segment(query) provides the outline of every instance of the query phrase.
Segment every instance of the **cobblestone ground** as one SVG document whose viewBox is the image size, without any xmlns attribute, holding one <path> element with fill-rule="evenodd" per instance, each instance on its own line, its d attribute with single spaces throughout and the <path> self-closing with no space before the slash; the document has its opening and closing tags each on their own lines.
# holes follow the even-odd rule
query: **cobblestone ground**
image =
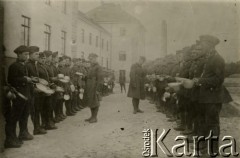
<svg viewBox="0 0 240 158">
<path fill-rule="evenodd" d="M 167 119 L 164 114 L 156 112 L 155 106 L 147 101 L 141 101 L 140 106 L 144 113 L 133 115 L 132 112 L 131 99 L 126 97 L 126 93 L 120 93 L 119 87 L 116 86 L 114 94 L 103 98 L 99 112 L 98 123 L 93 124 L 85 123 L 84 119 L 89 117 L 90 113 L 89 109 L 84 109 L 75 116 L 69 117 L 63 122 L 57 124 L 58 129 L 54 131 L 48 131 L 48 134 L 43 136 L 35 136 L 33 141 L 24 142 L 24 145 L 18 149 L 7 149 L 0 157 L 7 158 L 137 158 L 142 157 L 143 139 L 142 140 L 143 135 L 142 130 L 146 128 L 159 129 L 159 134 L 164 128 L 166 129 L 173 128 L 174 123 L 167 122 Z M 238 115 L 231 117 L 225 113 L 221 120 L 221 130 L 223 135 L 231 135 L 237 139 L 237 144 L 240 145 L 240 140 L 239 131 L 240 123 Z M 165 141 L 167 145 L 171 147 L 174 143 L 174 138 L 180 134 L 172 129 L 167 137 Z M 168 157 L 164 155 L 159 151 L 159 157 Z M 30 131 L 32 131 L 31 121 L 30 124 Z M 224 107 L 225 109 L 229 107 Z"/>
</svg>

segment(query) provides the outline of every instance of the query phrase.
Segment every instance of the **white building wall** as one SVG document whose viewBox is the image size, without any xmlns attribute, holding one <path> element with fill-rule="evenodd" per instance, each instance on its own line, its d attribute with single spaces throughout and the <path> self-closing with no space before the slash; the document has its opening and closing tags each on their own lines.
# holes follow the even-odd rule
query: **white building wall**
<svg viewBox="0 0 240 158">
<path fill-rule="evenodd" d="M 22 44 L 23 38 L 22 40 L 21 32 L 23 20 L 22 15 L 29 17 L 31 22 L 30 27 L 31 27 L 30 32 L 30 45 L 35 45 L 39 46 L 41 51 L 45 50 L 44 45 L 44 38 L 45 24 L 50 25 L 51 27 L 51 45 L 50 49 L 53 51 L 58 51 L 61 53 L 62 44 L 61 41 L 61 31 L 63 30 L 67 32 L 66 47 L 66 54 L 72 56 L 71 50 L 72 40 L 71 36 L 72 28 L 72 15 L 71 6 L 72 8 L 71 2 L 67 2 L 67 12 L 65 15 L 61 10 L 62 2 L 58 1 L 52 1 L 50 6 L 44 3 L 46 1 L 8 1 L 10 2 L 5 1 L 4 4 L 5 9 L 4 34 L 5 40 L 4 38 L 4 43 L 7 50 L 5 55 L 8 57 L 17 57 L 13 52 L 15 48 Z"/>
</svg>

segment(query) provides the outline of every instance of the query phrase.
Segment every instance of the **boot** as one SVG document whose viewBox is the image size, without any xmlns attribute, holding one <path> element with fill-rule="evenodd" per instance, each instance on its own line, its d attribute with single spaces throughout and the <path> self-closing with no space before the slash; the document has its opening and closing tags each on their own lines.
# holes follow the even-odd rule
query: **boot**
<svg viewBox="0 0 240 158">
<path fill-rule="evenodd" d="M 39 129 L 34 129 L 33 134 L 36 135 L 42 135 L 47 134 L 47 131 L 46 130 L 42 128 L 37 128 Z"/>
<path fill-rule="evenodd" d="M 143 113 L 145 112 L 139 109 L 139 105 L 137 105 L 136 108 L 137 108 L 137 112 L 139 113 Z"/>
<path fill-rule="evenodd" d="M 6 139 L 4 145 L 5 148 L 20 148 L 21 146 L 21 144 L 16 141 L 12 139 Z"/>
<path fill-rule="evenodd" d="M 33 140 L 34 137 L 27 131 L 23 131 L 25 132 L 20 132 L 19 137 L 20 140 L 24 141 Z"/>
<path fill-rule="evenodd" d="M 133 106 L 133 114 L 137 114 L 137 109 L 138 111 L 137 107 L 137 104 L 135 100 L 133 98 L 132 102 Z"/>
<path fill-rule="evenodd" d="M 89 121 L 89 123 L 96 123 L 97 121 L 97 116 L 99 107 L 95 107 L 97 108 L 93 108 L 93 116 Z"/>
<path fill-rule="evenodd" d="M 90 108 L 91 112 L 91 117 L 87 119 L 85 119 L 85 122 L 87 122 L 91 120 L 93 116 L 93 108 Z"/>
</svg>

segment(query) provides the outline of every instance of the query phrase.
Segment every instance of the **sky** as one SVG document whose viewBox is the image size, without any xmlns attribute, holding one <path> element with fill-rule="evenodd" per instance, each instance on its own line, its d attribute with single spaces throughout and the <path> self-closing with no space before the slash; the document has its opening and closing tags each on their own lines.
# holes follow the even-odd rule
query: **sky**
<svg viewBox="0 0 240 158">
<path fill-rule="evenodd" d="M 170 0 L 166 1 L 160 0 L 123 0 L 119 1 L 115 0 L 79 0 L 79 10 L 85 13 L 94 8 L 101 5 L 101 2 L 112 2 L 120 5 L 124 10 L 138 19 L 139 19 L 146 29 L 146 53 L 149 58 L 154 59 L 163 56 L 163 52 L 161 52 L 161 25 L 163 20 L 166 20 L 167 24 L 167 42 L 168 54 L 172 54 L 181 49 L 187 46 L 191 46 L 200 36 L 206 34 L 213 35 L 219 38 L 221 42 L 216 48 L 217 50 L 224 58 L 228 62 L 240 60 L 240 53 L 239 49 L 240 43 L 239 39 L 240 33 L 238 29 L 240 19 L 239 12 L 236 11 L 240 9 L 239 5 L 240 5 L 239 1 L 219 1 L 212 0 L 211 2 L 203 0 L 199 1 L 189 0 Z"/>
</svg>

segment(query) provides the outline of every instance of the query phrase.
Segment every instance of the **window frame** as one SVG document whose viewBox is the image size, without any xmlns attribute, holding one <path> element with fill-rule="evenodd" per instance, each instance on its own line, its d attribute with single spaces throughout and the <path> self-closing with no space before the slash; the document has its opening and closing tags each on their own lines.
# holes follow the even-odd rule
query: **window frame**
<svg viewBox="0 0 240 158">
<path fill-rule="evenodd" d="M 21 26 L 23 30 L 23 45 L 28 46 L 30 45 L 30 36 L 31 22 L 31 18 L 24 15 L 22 15 L 23 20 L 24 20 L 22 25 L 21 23 Z M 27 33 L 27 38 L 26 35 L 26 31 Z"/>
<path fill-rule="evenodd" d="M 44 35 L 45 35 L 44 39 L 45 41 L 44 40 L 45 50 L 50 50 L 51 48 L 51 26 L 47 24 L 44 24 L 45 28 Z M 46 43 L 47 41 L 47 46 L 46 48 Z M 45 40 L 47 39 L 48 41 Z"/>
</svg>

